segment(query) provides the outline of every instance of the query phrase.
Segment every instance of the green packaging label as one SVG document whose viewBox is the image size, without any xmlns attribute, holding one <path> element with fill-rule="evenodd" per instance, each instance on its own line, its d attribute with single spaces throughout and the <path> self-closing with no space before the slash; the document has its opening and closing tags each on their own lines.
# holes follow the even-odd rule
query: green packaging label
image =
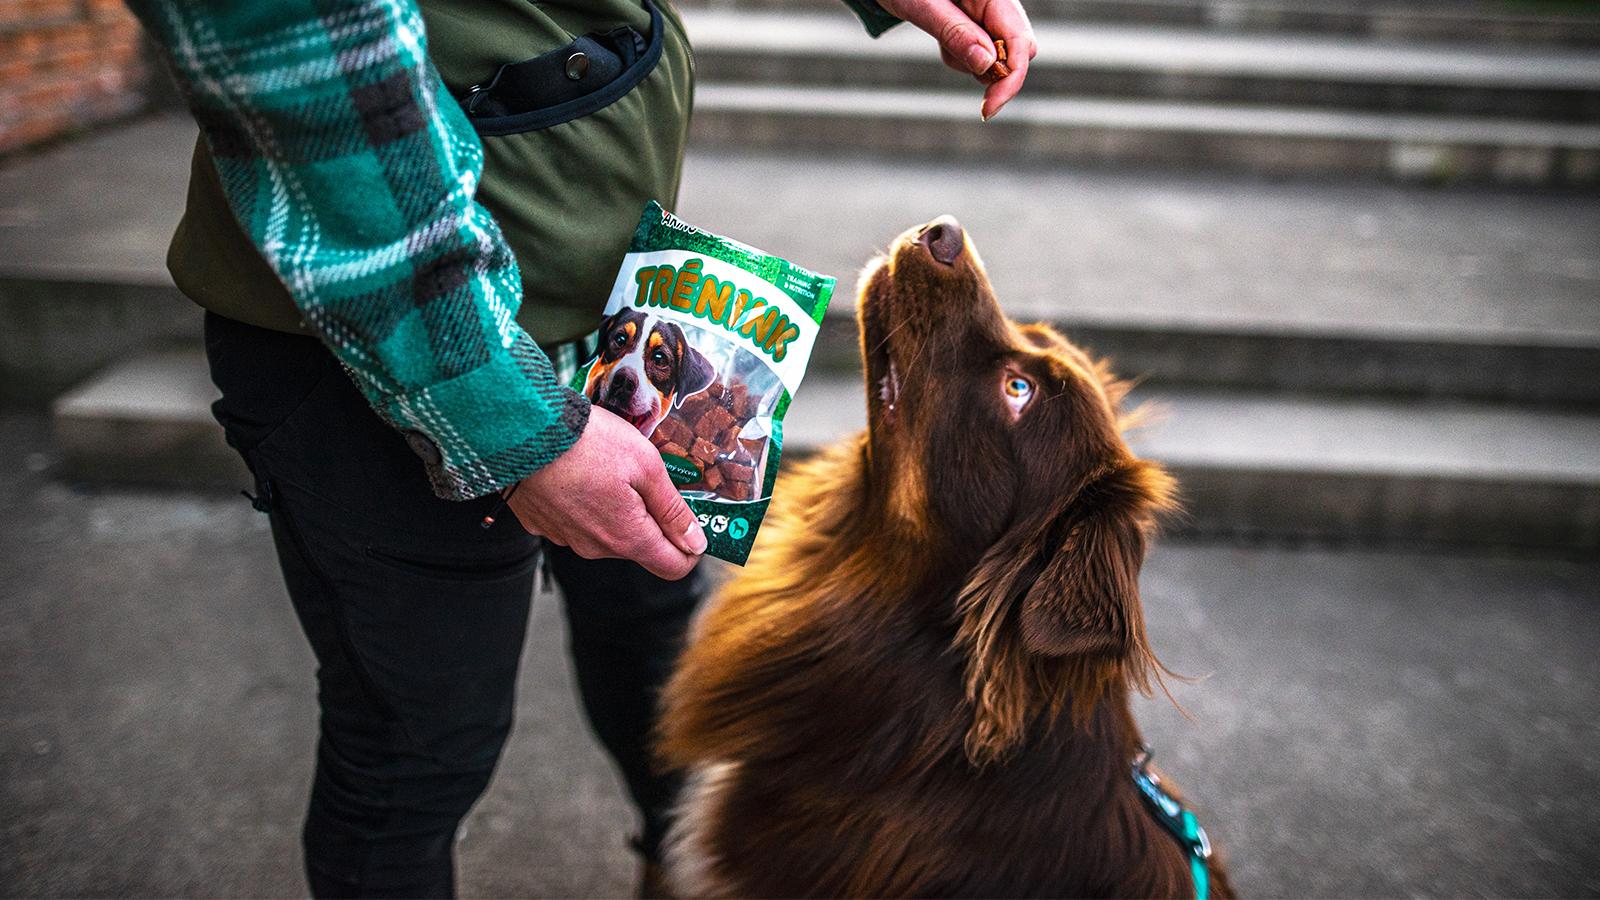
<svg viewBox="0 0 1600 900">
<path fill-rule="evenodd" d="M 596 355 L 578 368 L 572 387 L 637 427 L 660 451 L 669 474 L 705 529 L 709 555 L 741 565 L 746 561 L 769 503 L 781 455 L 783 418 L 804 374 L 836 281 L 742 244 L 686 224 L 652 200 L 645 208 L 604 310 Z"/>
</svg>

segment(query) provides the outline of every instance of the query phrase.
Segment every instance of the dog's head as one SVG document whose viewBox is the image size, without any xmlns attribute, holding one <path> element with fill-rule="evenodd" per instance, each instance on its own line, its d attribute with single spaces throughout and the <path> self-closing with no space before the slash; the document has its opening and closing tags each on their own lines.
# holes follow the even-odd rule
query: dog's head
<svg viewBox="0 0 1600 900">
<path fill-rule="evenodd" d="M 980 764 L 1003 755 L 1044 708 L 1092 704 L 1115 684 L 1147 688 L 1156 664 L 1146 643 L 1137 583 L 1148 532 L 1158 515 L 1171 507 L 1173 482 L 1156 464 L 1136 458 L 1123 440 L 1120 404 L 1128 386 L 1047 325 L 1016 325 L 1004 317 L 980 259 L 956 220 L 943 217 L 900 236 L 863 277 L 859 309 L 869 408 L 866 467 L 870 506 L 897 538 L 924 546 L 927 558 L 947 561 L 956 568 L 958 644 L 967 655 L 967 688 L 977 714 L 967 737 L 967 755 Z"/>
<path fill-rule="evenodd" d="M 587 374 L 584 392 L 588 399 L 626 419 L 648 437 L 664 417 L 686 397 L 709 386 L 715 374 L 707 358 L 690 346 L 681 327 L 645 311 L 626 309 L 606 319 L 600 328 L 598 356 Z"/>
</svg>

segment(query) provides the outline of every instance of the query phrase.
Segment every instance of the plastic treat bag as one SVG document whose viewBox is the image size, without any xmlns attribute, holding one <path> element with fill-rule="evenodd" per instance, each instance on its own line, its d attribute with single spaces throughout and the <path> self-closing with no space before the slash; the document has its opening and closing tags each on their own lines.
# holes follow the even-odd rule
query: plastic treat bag
<svg viewBox="0 0 1600 900">
<path fill-rule="evenodd" d="M 836 281 L 808 271 L 787 261 L 685 224 L 653 201 L 646 206 L 605 307 L 596 356 L 580 367 L 572 387 L 634 425 L 659 449 L 670 476 L 705 529 L 711 556 L 743 565 L 768 506 L 781 454 L 783 417 L 802 378 Z"/>
</svg>

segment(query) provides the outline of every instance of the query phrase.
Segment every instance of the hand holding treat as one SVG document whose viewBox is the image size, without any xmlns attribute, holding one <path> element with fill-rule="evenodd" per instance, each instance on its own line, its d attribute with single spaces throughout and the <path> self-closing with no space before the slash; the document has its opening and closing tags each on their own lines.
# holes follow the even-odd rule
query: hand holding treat
<svg viewBox="0 0 1600 900">
<path fill-rule="evenodd" d="M 973 75 L 987 84 L 981 110 L 983 119 L 991 118 L 1020 91 L 1026 78 L 1029 63 L 1038 51 L 1033 30 L 1020 0 L 879 0 L 884 10 L 918 27 L 938 40 L 944 62 L 955 70 Z"/>
</svg>

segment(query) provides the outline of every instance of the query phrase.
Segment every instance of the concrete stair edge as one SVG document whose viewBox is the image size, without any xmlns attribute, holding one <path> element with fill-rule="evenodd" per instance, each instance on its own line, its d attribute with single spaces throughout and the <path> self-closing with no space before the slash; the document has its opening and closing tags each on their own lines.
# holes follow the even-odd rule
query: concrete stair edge
<svg viewBox="0 0 1600 900">
<path fill-rule="evenodd" d="M 1185 384 L 1322 393 L 1362 393 L 1600 407 L 1600 336 L 1535 333 L 1393 331 L 1305 324 L 1220 321 L 1147 321 L 1032 309 L 1008 309 L 1015 319 L 1048 321 L 1096 353 L 1113 359 L 1119 372 L 1160 385 Z M 0 272 L 0 363 L 0 400 L 40 406 L 114 360 L 153 345 L 193 340 L 200 332 L 201 311 L 168 284 L 14 279 Z M 826 319 L 811 363 L 816 370 L 854 371 L 859 360 L 852 298 L 837 297 Z"/>
<path fill-rule="evenodd" d="M 1033 315 L 1011 311 L 1013 319 L 1047 321 L 1094 354 L 1111 360 L 1118 373 L 1157 386 L 1183 385 L 1320 394 L 1359 394 L 1397 398 L 1422 397 L 1600 409 L 1600 341 L 1551 342 L 1507 339 L 1471 340 L 1456 336 L 1382 334 L 1308 328 L 1285 329 L 1103 321 L 1063 315 Z M 816 370 L 854 373 L 859 367 L 859 336 L 852 313 L 842 309 L 827 316 L 811 362 Z"/>
<path fill-rule="evenodd" d="M 241 489 L 251 484 L 242 460 L 226 443 L 221 429 L 210 413 L 210 404 L 221 395 L 210 382 L 203 350 L 195 344 L 144 351 L 120 360 L 55 399 L 50 410 L 52 431 L 66 477 L 82 481 L 218 489 Z"/>
<path fill-rule="evenodd" d="M 1233 0 L 1031 0 L 1028 9 L 1035 22 L 1053 20 L 1200 27 L 1227 32 L 1280 32 L 1324 34 L 1420 43 L 1449 43 L 1468 42 L 1516 46 L 1544 46 L 1582 48 L 1600 46 L 1600 17 L 1521 13 L 1475 7 L 1446 9 L 1403 4 L 1349 6 L 1303 2 L 1237 2 Z M 682 9 L 797 9 L 794 0 L 679 0 Z M 802 0 L 798 7 L 819 10 L 839 10 L 838 0 Z"/>
<path fill-rule="evenodd" d="M 1262 435 L 1284 427 L 1317 427 L 1318 415 L 1340 406 L 1306 398 L 1262 398 L 1224 392 L 1182 391 L 1152 397 L 1168 404 L 1176 420 L 1187 416 L 1192 452 L 1176 452 L 1186 438 L 1133 439 L 1156 459 L 1166 459 L 1183 483 L 1189 511 L 1176 530 L 1202 535 L 1507 547 L 1579 553 L 1600 549 L 1600 453 L 1563 452 L 1588 440 L 1600 448 L 1600 416 L 1454 405 L 1437 414 L 1469 431 L 1521 429 L 1539 440 L 1544 466 L 1518 465 L 1503 447 L 1489 465 L 1471 465 L 1474 447 L 1459 443 L 1438 453 L 1438 465 L 1429 464 L 1427 447 L 1392 454 L 1388 463 L 1370 447 L 1372 464 L 1358 465 L 1338 455 L 1361 452 L 1360 441 L 1343 440 L 1324 464 L 1308 464 L 1307 448 L 1320 446 L 1321 435 L 1301 431 L 1283 458 L 1229 451 L 1230 436 L 1196 439 L 1195 422 L 1206 422 L 1206 404 L 1249 412 L 1284 404 L 1300 409 L 1292 423 L 1265 421 Z M 147 353 L 121 363 L 56 401 L 53 422 L 66 478 L 229 488 L 249 485 L 241 463 L 225 442 L 207 407 L 214 394 L 198 347 Z M 786 423 L 787 453 L 799 457 L 855 429 L 864 421 L 864 391 L 855 380 L 815 373 L 801 391 Z M 1344 419 L 1396 424 L 1434 407 L 1372 400 L 1343 402 Z M 1406 439 L 1415 442 L 1426 429 L 1412 423 Z"/>
<path fill-rule="evenodd" d="M 111 361 L 164 341 L 192 339 L 200 333 L 201 311 L 179 293 L 165 273 L 119 270 L 25 268 L 7 264 L 0 272 L 0 380 L 0 402 L 40 406 Z"/>
<path fill-rule="evenodd" d="M 1032 61 L 1033 73 L 1049 68 L 1143 70 L 1162 75 L 1216 75 L 1297 80 L 1331 80 L 1489 89 L 1593 90 L 1600 87 L 1600 59 L 1580 51 L 1482 49 L 1472 46 L 1413 46 L 1308 36 L 1231 35 L 1195 29 L 1040 22 L 1034 24 L 1042 53 Z M 819 13 L 733 12 L 711 10 L 687 13 L 685 19 L 696 49 L 697 71 L 707 59 L 727 54 L 779 55 L 826 60 L 835 64 L 852 58 L 867 61 L 912 60 L 943 68 L 930 35 L 907 29 L 893 30 L 874 40 L 850 20 Z"/>
<path fill-rule="evenodd" d="M 1473 47 L 1415 48 L 1327 39 L 1224 35 L 1204 31 L 1082 25 L 1038 25 L 1041 54 L 1032 62 L 1026 99 L 1066 96 L 1262 107 L 1322 109 L 1558 122 L 1600 122 L 1600 61 L 1587 53 L 1508 53 Z M 903 29 L 873 40 L 851 22 L 824 15 L 702 12 L 685 15 L 695 45 L 698 78 L 714 83 L 852 87 L 868 85 L 950 91 L 966 81 L 943 66 L 928 35 Z"/>
<path fill-rule="evenodd" d="M 978 121 L 978 94 L 860 89 L 750 86 L 712 83 L 699 86 L 692 138 L 703 146 L 807 150 L 839 155 L 893 152 L 912 159 L 937 153 L 938 158 L 1113 166 L 1181 164 L 1202 170 L 1247 171 L 1273 177 L 1368 177 L 1403 182 L 1466 182 L 1592 190 L 1600 181 L 1600 127 L 1302 110 L 1278 110 L 1132 101 L 1046 98 L 1018 101 L 988 124 Z"/>
<path fill-rule="evenodd" d="M 1225 538 L 1310 540 L 1421 547 L 1487 546 L 1589 553 L 1600 550 L 1600 453 L 1600 417 L 1522 410 L 1472 404 L 1438 404 L 1372 399 L 1325 399 L 1197 390 L 1157 391 L 1136 391 L 1134 401 L 1154 403 L 1157 429 L 1163 412 L 1188 431 L 1152 438 L 1148 429 L 1129 436 L 1135 450 L 1164 463 L 1178 479 L 1186 511 L 1168 524 L 1172 532 Z M 1525 429 L 1543 433 L 1553 465 L 1520 469 L 1502 460 L 1472 464 L 1470 437 L 1441 433 L 1437 460 L 1430 464 L 1426 446 L 1360 460 L 1362 435 L 1333 440 L 1329 458 L 1322 458 L 1322 439 L 1338 437 L 1339 420 L 1399 424 L 1420 413 L 1471 432 L 1520 421 L 1553 427 Z M 807 453 L 864 425 L 865 391 L 855 380 L 830 379 L 802 386 L 786 423 L 787 452 Z M 1299 407 L 1294 423 L 1259 422 L 1258 440 L 1288 436 L 1301 446 L 1284 458 L 1226 447 L 1228 429 L 1250 433 L 1233 422 L 1265 406 Z M 1589 460 L 1562 469 L 1561 447 L 1588 452 Z M 846 421 L 824 422 L 821 410 L 853 416 Z M 1199 426 L 1209 424 L 1215 432 L 1208 440 L 1195 441 Z M 1426 431 L 1412 425 L 1409 441 Z M 1332 425 L 1318 424 L 1321 416 L 1332 418 Z M 1184 406 L 1199 403 L 1201 415 Z M 1226 413 L 1203 411 L 1207 404 Z"/>
</svg>

